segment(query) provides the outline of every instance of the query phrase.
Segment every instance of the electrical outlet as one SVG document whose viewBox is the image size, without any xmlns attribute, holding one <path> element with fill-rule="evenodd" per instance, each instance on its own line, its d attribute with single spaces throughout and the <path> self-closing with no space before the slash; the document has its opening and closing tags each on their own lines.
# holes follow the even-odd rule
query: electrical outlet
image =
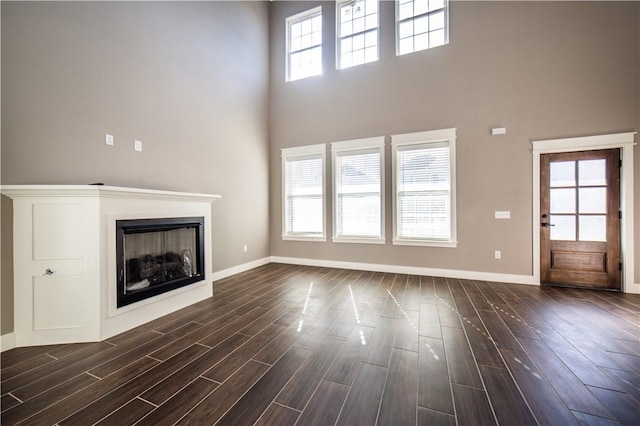
<svg viewBox="0 0 640 426">
<path fill-rule="evenodd" d="M 501 259 L 501 251 L 497 250 L 494 253 L 495 260 L 496 259 Z"/>
<path fill-rule="evenodd" d="M 495 211 L 495 219 L 510 219 L 510 211 Z"/>
<path fill-rule="evenodd" d="M 243 252 L 245 252 L 245 254 L 248 250 L 248 248 L 246 244 L 244 245 L 243 246 Z"/>
<path fill-rule="evenodd" d="M 105 137 L 105 141 L 106 145 L 113 146 L 114 144 L 114 136 L 110 134 L 106 134 Z"/>
</svg>

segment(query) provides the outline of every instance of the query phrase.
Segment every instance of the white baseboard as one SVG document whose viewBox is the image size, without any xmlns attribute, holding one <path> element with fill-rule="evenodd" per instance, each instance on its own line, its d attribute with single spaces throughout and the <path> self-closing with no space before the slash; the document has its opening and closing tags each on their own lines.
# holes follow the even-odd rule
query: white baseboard
<svg viewBox="0 0 640 426">
<path fill-rule="evenodd" d="M 522 284 L 533 285 L 539 285 L 534 276 L 524 275 L 503 274 L 480 272 L 431 268 L 391 265 L 347 262 L 341 261 L 310 259 L 272 256 L 270 262 L 300 265 L 326 267 L 357 270 L 363 270 L 376 272 L 397 273 L 415 275 L 429 276 L 497 282 Z"/>
<path fill-rule="evenodd" d="M 640 294 L 640 283 L 636 283 L 629 286 L 627 287 L 630 287 L 625 289 L 625 293 L 638 294 Z"/>
<path fill-rule="evenodd" d="M 257 267 L 265 265 L 271 262 L 271 257 L 264 257 L 266 258 L 259 259 L 243 264 L 222 270 L 214 272 L 213 275 L 212 281 L 217 281 L 239 273 L 244 272 Z"/>
<path fill-rule="evenodd" d="M 16 347 L 16 337 L 14 332 L 13 332 L 3 335 L 0 336 L 0 352 L 4 352 L 8 350 L 12 349 Z"/>
</svg>

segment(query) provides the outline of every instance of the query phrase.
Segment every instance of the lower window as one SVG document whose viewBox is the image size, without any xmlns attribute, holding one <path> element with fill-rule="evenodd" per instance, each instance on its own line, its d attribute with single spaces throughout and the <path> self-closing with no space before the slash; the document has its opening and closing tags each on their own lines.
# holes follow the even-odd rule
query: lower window
<svg viewBox="0 0 640 426">
<path fill-rule="evenodd" d="M 333 160 L 334 226 L 334 234 L 333 241 L 340 242 L 359 242 L 384 243 L 383 221 L 384 191 L 384 137 L 371 138 L 331 143 Z"/>
<path fill-rule="evenodd" d="M 324 192 L 325 182 L 325 152 L 326 148 L 324 144 L 284 149 L 282 150 L 283 178 L 283 239 L 314 240 L 325 240 L 325 196 Z"/>
<path fill-rule="evenodd" d="M 392 136 L 394 187 L 394 244 L 443 246 L 456 247 L 455 196 L 455 129 L 438 130 Z"/>
</svg>

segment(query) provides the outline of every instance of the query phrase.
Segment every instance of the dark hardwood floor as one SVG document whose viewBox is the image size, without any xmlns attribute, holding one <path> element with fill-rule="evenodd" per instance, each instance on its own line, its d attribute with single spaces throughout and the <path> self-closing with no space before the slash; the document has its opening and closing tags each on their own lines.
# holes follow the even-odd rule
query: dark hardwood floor
<svg viewBox="0 0 640 426">
<path fill-rule="evenodd" d="M 205 424 L 278 425 L 568 425 L 640 425 L 640 296 L 627 294 L 297 266 L 270 264 L 214 283 L 214 297 L 102 342 L 13 349 L 1 354 L 2 425 L 110 425 L 201 425 Z"/>
</svg>

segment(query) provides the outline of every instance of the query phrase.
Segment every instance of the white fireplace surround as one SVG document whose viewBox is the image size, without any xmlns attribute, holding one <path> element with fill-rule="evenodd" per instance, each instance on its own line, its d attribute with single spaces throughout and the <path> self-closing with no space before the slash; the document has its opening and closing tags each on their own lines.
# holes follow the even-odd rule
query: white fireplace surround
<svg viewBox="0 0 640 426">
<path fill-rule="evenodd" d="M 1 193 L 13 199 L 14 251 L 14 312 L 15 346 L 24 346 L 95 341 L 103 340 L 212 296 L 212 278 L 211 205 L 220 195 L 166 191 L 96 185 L 6 185 L 1 187 Z M 117 308 L 116 220 L 191 217 L 204 217 L 204 245 L 205 259 L 204 280 L 121 308 Z"/>
</svg>

